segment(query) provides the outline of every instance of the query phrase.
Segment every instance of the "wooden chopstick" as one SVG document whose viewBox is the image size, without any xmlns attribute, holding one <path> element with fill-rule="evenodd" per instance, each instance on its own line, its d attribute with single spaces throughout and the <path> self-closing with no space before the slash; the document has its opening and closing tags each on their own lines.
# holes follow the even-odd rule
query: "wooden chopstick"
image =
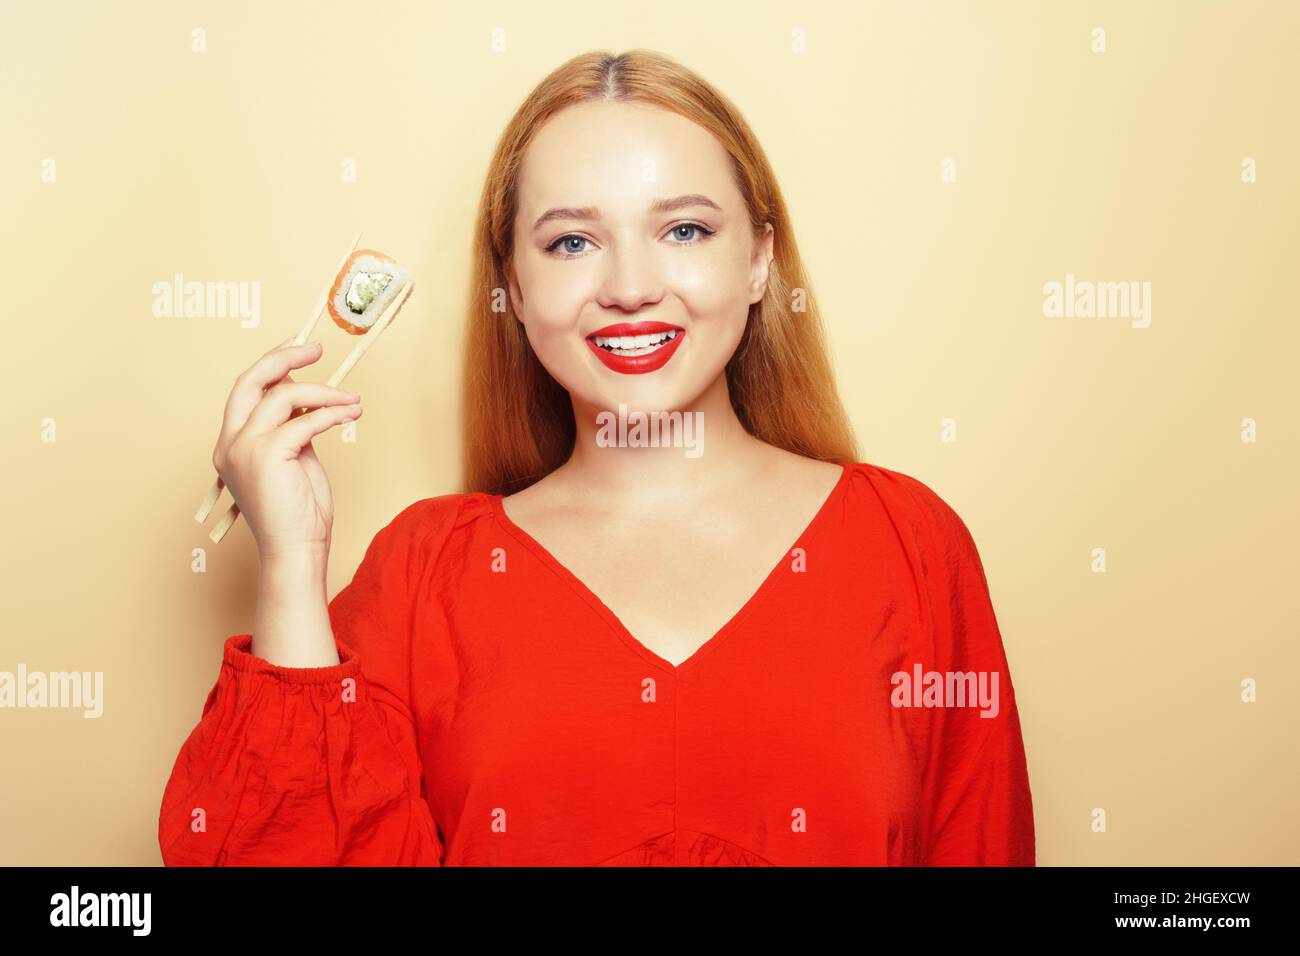
<svg viewBox="0 0 1300 956">
<path fill-rule="evenodd" d="M 414 285 L 413 279 L 408 279 L 406 283 L 402 286 L 371 329 L 364 334 L 351 353 L 326 383 L 331 387 L 338 387 L 346 376 L 393 319 L 413 291 Z"/>
</svg>

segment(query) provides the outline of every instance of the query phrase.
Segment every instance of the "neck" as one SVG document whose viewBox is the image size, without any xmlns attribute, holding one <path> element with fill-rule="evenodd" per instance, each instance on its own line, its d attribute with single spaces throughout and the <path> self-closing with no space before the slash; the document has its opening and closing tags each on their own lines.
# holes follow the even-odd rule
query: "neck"
<svg viewBox="0 0 1300 956">
<path fill-rule="evenodd" d="M 568 486 L 583 489 L 584 496 L 598 495 L 611 502 L 630 502 L 642 508 L 707 498 L 718 489 L 731 487 L 759 469 L 768 446 L 747 433 L 732 407 L 724 373 L 694 401 L 662 416 L 628 403 L 620 415 L 620 408 L 606 409 L 573 399 L 577 438 L 570 458 L 555 474 Z"/>
</svg>

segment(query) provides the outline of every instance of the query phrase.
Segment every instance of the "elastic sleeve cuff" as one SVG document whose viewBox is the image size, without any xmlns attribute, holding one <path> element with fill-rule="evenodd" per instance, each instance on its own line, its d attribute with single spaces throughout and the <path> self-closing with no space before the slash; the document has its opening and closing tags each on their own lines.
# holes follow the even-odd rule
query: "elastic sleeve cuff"
<svg viewBox="0 0 1300 956">
<path fill-rule="evenodd" d="M 349 677 L 357 677 L 360 672 L 359 661 L 355 652 L 335 636 L 335 643 L 340 659 L 338 664 L 329 666 L 296 668 L 276 665 L 251 653 L 252 634 L 232 635 L 225 641 L 222 664 L 240 672 L 265 676 L 292 684 L 330 684 Z"/>
</svg>

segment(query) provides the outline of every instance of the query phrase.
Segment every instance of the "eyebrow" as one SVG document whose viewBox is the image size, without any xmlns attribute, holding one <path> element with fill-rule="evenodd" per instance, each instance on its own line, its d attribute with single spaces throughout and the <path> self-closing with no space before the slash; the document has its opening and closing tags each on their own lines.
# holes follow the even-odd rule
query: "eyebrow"
<svg viewBox="0 0 1300 956">
<path fill-rule="evenodd" d="M 676 211 L 685 208 L 699 206 L 706 206 L 721 212 L 721 206 L 702 194 L 688 194 L 672 198 L 655 200 L 650 206 L 648 211 L 652 214 L 659 214 Z M 554 220 L 594 220 L 600 218 L 601 214 L 598 208 L 593 206 L 584 207 L 559 207 L 550 209 L 537 219 L 533 227 L 533 232 Z"/>
</svg>

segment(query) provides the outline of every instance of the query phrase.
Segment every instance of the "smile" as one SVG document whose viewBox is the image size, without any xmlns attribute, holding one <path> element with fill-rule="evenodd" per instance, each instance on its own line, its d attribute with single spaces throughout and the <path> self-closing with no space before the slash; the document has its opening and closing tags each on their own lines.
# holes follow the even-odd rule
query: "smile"
<svg viewBox="0 0 1300 956">
<path fill-rule="evenodd" d="M 613 337 L 591 336 L 594 344 L 617 354 L 628 355 L 638 355 L 649 354 L 675 338 L 678 333 L 677 329 L 666 332 L 634 336 Z"/>
<path fill-rule="evenodd" d="M 658 322 L 639 322 L 635 323 L 621 323 L 600 329 L 585 338 L 588 346 L 608 369 L 625 374 L 639 374 L 656 370 L 666 364 L 685 336 L 685 329 Z"/>
</svg>

